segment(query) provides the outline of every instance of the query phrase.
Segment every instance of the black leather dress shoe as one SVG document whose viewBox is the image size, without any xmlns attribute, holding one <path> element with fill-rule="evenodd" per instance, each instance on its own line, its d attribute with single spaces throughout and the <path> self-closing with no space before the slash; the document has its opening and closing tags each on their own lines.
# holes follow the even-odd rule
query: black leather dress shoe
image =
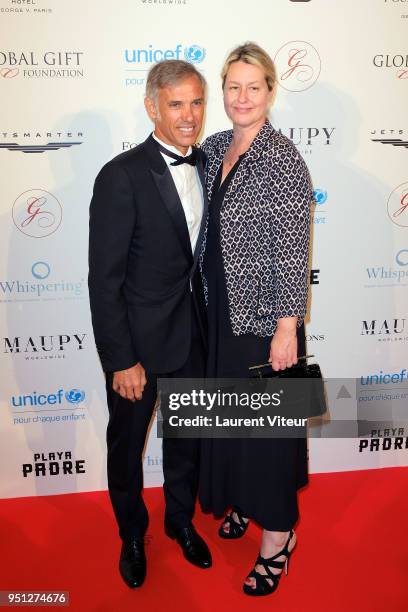
<svg viewBox="0 0 408 612">
<path fill-rule="evenodd" d="M 165 534 L 172 539 L 175 539 L 179 544 L 183 552 L 185 558 L 194 565 L 204 569 L 206 568 L 210 568 L 212 564 L 211 554 L 205 542 L 197 532 L 192 524 L 183 528 L 174 528 L 165 524 Z"/>
<path fill-rule="evenodd" d="M 144 540 L 140 538 L 123 541 L 119 563 L 119 570 L 122 577 L 126 584 L 131 588 L 140 587 L 144 582 L 146 574 L 146 560 L 144 546 Z"/>
</svg>

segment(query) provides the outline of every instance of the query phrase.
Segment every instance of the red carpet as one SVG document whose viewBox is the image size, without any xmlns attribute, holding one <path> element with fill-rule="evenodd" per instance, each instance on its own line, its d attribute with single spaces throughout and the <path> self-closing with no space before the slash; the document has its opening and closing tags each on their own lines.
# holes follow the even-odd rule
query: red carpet
<svg viewBox="0 0 408 612">
<path fill-rule="evenodd" d="M 241 592 L 241 584 L 256 558 L 261 531 L 252 524 L 242 541 L 225 541 L 217 537 L 218 522 L 197 511 L 196 525 L 211 547 L 214 565 L 210 570 L 195 569 L 183 559 L 176 544 L 164 536 L 162 525 L 163 501 L 161 489 L 146 489 L 145 497 L 150 513 L 148 556 L 148 576 L 142 589 L 132 591 L 123 584 L 116 568 L 120 546 L 107 492 L 5 500 L 0 501 L 0 536 L 2 549 L 1 560 L 0 590 L 64 590 L 70 592 L 71 601 L 70 610 L 108 612 L 169 610 L 210 612 L 273 609 L 286 612 L 400 612 L 408 610 L 408 537 L 406 526 L 408 511 L 408 467 L 379 470 L 313 475 L 310 484 L 300 495 L 302 518 L 297 527 L 298 545 L 291 560 L 289 576 L 283 576 L 277 592 L 266 598 L 250 598 Z"/>
</svg>

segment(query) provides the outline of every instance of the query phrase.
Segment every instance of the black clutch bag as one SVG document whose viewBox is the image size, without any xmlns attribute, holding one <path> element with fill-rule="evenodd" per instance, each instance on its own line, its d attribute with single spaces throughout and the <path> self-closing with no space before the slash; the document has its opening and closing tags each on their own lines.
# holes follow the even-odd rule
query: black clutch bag
<svg viewBox="0 0 408 612">
<path fill-rule="evenodd" d="M 308 383 L 304 387 L 307 392 L 307 402 L 311 408 L 308 412 L 308 416 L 317 416 L 325 413 L 327 409 L 326 395 L 324 388 L 324 382 L 319 364 L 308 364 L 307 359 L 313 357 L 313 355 L 299 357 L 297 364 L 284 370 L 275 371 L 269 362 L 249 367 L 250 377 L 257 379 L 271 378 L 282 379 L 307 379 Z"/>
<path fill-rule="evenodd" d="M 298 358 L 298 363 L 291 367 L 284 370 L 274 371 L 270 362 L 249 367 L 249 369 L 252 375 L 261 378 L 269 378 L 273 377 L 286 378 L 317 378 L 322 379 L 322 373 L 319 364 L 307 364 L 307 359 L 312 357 L 315 355 L 306 355 Z"/>
</svg>

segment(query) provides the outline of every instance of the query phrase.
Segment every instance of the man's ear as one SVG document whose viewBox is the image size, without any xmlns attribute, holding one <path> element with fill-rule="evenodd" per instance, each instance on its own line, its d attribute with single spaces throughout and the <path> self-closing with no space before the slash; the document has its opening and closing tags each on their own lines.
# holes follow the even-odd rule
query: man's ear
<svg viewBox="0 0 408 612">
<path fill-rule="evenodd" d="M 157 113 L 156 105 L 153 99 L 146 97 L 145 96 L 144 103 L 146 111 L 150 118 L 153 122 L 157 119 L 158 114 Z"/>
</svg>

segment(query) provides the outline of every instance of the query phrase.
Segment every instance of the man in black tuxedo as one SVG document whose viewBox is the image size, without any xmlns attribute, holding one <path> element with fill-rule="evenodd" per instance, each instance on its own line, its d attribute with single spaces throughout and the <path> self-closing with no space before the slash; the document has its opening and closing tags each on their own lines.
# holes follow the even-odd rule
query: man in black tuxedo
<svg viewBox="0 0 408 612">
<path fill-rule="evenodd" d="M 204 373 L 205 320 L 203 315 L 201 282 L 197 270 L 197 261 L 202 238 L 207 207 L 202 153 L 192 145 L 197 141 L 202 125 L 205 102 L 205 82 L 201 74 L 188 62 L 169 60 L 155 65 L 148 74 L 145 107 L 155 126 L 154 132 L 139 146 L 116 157 L 104 166 L 96 179 L 90 210 L 89 277 L 90 301 L 95 340 L 106 378 L 109 419 L 107 431 L 109 493 L 123 542 L 119 565 L 122 577 L 129 587 L 142 586 L 146 571 L 144 537 L 148 523 L 148 514 L 141 494 L 143 485 L 142 456 L 147 431 L 156 400 L 158 376 L 187 377 L 202 377 Z M 198 482 L 199 440 L 164 438 L 163 443 L 163 458 L 166 534 L 179 543 L 187 560 L 203 569 L 211 566 L 211 554 L 192 524 Z"/>
</svg>

